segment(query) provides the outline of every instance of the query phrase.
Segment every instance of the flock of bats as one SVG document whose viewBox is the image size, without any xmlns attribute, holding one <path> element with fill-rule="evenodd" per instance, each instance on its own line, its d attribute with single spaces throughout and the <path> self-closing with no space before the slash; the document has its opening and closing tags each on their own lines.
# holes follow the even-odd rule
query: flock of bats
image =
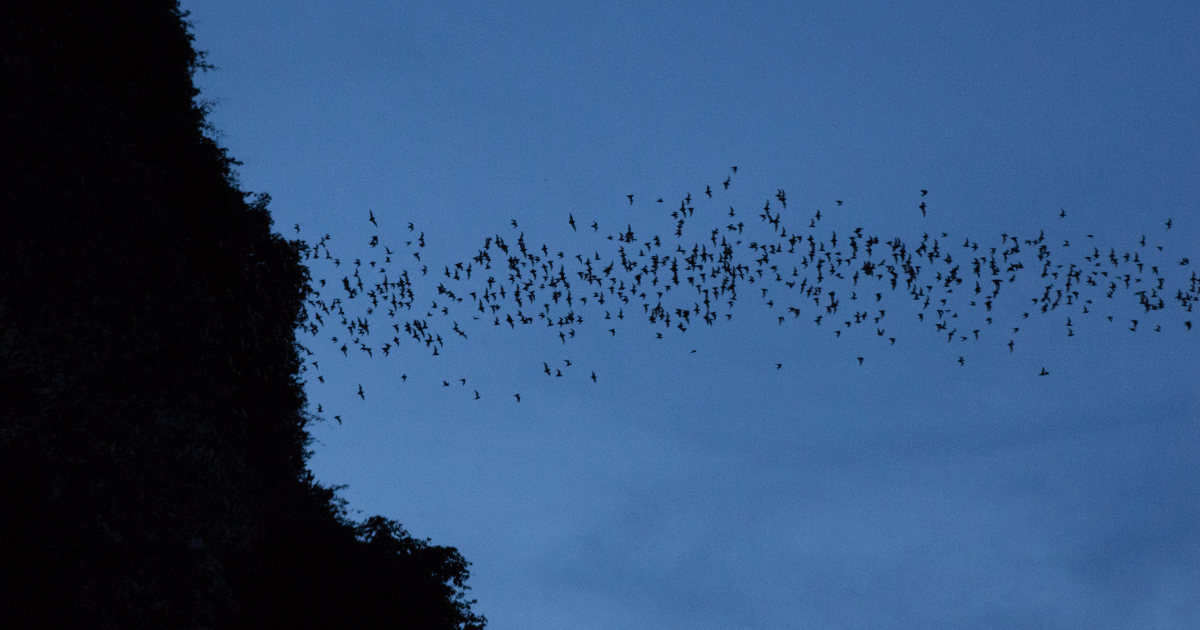
<svg viewBox="0 0 1200 630">
<path fill-rule="evenodd" d="M 566 225 L 599 241 L 588 253 L 570 253 L 527 241 L 516 218 L 461 261 L 434 261 L 425 256 L 425 235 L 411 223 L 400 230 L 405 244 L 393 247 L 372 234 L 364 255 L 354 258 L 333 252 L 328 233 L 315 244 L 297 241 L 310 272 L 318 264 L 332 276 L 312 279 L 303 331 L 332 344 L 339 352 L 383 359 L 415 347 L 436 356 L 480 326 L 544 329 L 565 345 L 586 325 L 598 325 L 612 337 L 639 319 L 650 326 L 655 339 L 733 320 L 735 303 L 751 300 L 770 310 L 778 326 L 802 321 L 829 335 L 867 334 L 887 346 L 895 345 L 901 317 L 910 317 L 952 344 L 980 341 L 981 335 L 1005 338 L 1009 353 L 1016 350 L 1023 320 L 1035 316 L 1060 318 L 1069 337 L 1078 323 L 1094 317 L 1136 332 L 1162 332 L 1165 326 L 1191 332 L 1193 306 L 1200 298 L 1200 280 L 1187 257 L 1173 257 L 1144 236 L 1131 248 L 1102 247 L 1091 238 L 1053 243 L 1043 231 L 1036 235 L 1000 234 L 998 242 L 984 243 L 942 232 L 926 233 L 910 242 L 872 235 L 860 227 L 840 231 L 823 227 L 821 210 L 796 223 L 781 189 L 753 211 L 728 205 L 721 198 L 736 178 L 737 166 L 724 181 L 670 204 L 661 198 L 648 202 L 674 226 L 664 235 L 646 233 L 630 224 L 616 230 L 567 215 Z M 1114 316 L 1121 300 L 1131 300 L 1139 317 Z M 562 366 L 542 362 L 546 375 L 560 378 L 571 361 Z M 915 194 L 914 210 L 925 216 L 927 190 Z M 470 391 L 464 378 L 441 383 Z M 1178 318 L 1159 316 L 1170 309 L 1183 314 Z M 319 362 L 311 358 L 305 365 L 319 372 Z M 373 210 L 365 220 L 379 228 Z M 1167 218 L 1161 229 L 1170 230 L 1173 222 Z M 852 357 L 861 366 L 866 357 Z"/>
</svg>

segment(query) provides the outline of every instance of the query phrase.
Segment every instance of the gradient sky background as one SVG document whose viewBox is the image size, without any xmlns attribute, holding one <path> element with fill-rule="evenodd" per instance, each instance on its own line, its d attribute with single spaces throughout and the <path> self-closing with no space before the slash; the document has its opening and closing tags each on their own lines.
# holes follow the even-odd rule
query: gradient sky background
<svg viewBox="0 0 1200 630">
<path fill-rule="evenodd" d="M 470 341 L 448 337 L 441 357 L 411 347 L 386 359 L 342 356 L 333 344 L 309 339 L 327 383 L 309 382 L 310 400 L 345 421 L 316 424 L 312 468 L 324 483 L 344 485 L 350 508 L 399 520 L 413 535 L 458 548 L 472 564 L 471 593 L 492 628 L 1195 628 L 1200 624 L 1200 334 L 1178 306 L 1146 316 L 1129 299 L 1076 320 L 1069 339 L 1062 312 L 1021 320 L 1023 292 L 997 305 L 995 327 L 1022 326 L 1013 354 L 1002 331 L 969 344 L 949 344 L 892 295 L 894 347 L 801 321 L 778 327 L 773 312 L 747 292 L 732 321 L 657 338 L 645 318 L 627 317 L 614 336 L 594 317 L 567 346 L 544 327 L 500 328 L 461 319 Z M 1200 265 L 1200 8 L 1193 2 L 1012 2 L 996 8 L 956 2 L 596 2 L 188 2 L 197 43 L 217 69 L 198 78 L 222 142 L 239 161 L 243 188 L 270 193 L 278 231 L 314 242 L 327 232 L 343 260 L 369 256 L 371 234 L 399 250 L 412 221 L 428 242 L 421 259 L 434 271 L 474 255 L 489 235 L 580 255 L 613 249 L 602 232 L 571 231 L 566 219 L 669 236 L 674 226 L 664 213 L 739 169 L 730 189 L 696 209 L 738 207 L 746 223 L 780 187 L 788 192 L 786 219 L 802 228 L 818 208 L 841 235 L 853 227 L 915 244 L 926 230 L 997 247 L 1002 233 L 1073 240 L 1120 251 L 1159 245 L 1175 279 Z M 573 363 L 562 379 L 545 377 L 541 363 L 564 366 Z M 340 271 L 314 266 L 314 276 L 340 280 Z"/>
</svg>

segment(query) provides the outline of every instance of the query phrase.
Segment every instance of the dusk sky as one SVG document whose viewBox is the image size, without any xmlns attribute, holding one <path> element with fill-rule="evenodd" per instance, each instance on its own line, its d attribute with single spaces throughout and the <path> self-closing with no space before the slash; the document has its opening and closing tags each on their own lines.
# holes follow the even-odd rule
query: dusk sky
<svg viewBox="0 0 1200 630">
<path fill-rule="evenodd" d="M 197 46 L 217 69 L 196 77 L 245 190 L 269 193 L 277 231 L 318 243 L 323 237 L 340 264 L 312 261 L 326 299 L 341 295 L 347 314 L 363 315 L 363 299 L 346 300 L 341 280 L 360 258 L 364 278 L 385 245 L 396 253 L 391 278 L 406 270 L 413 281 L 413 307 L 391 319 L 379 309 L 370 317 L 376 347 L 396 323 L 426 318 L 443 339 L 438 356 L 411 338 L 382 357 L 352 348 L 347 359 L 336 323 L 300 339 L 314 353 L 306 376 L 314 427 L 312 470 L 362 514 L 395 518 L 414 536 L 457 548 L 470 563 L 473 606 L 495 630 L 725 628 L 1200 628 L 1200 316 L 1174 299 L 1200 268 L 1200 6 L 1193 2 L 187 2 Z M 756 268 L 748 242 L 784 241 L 761 216 L 765 203 L 790 233 L 843 249 L 856 228 L 913 250 L 926 234 L 965 268 L 991 247 L 1002 251 L 1020 237 L 1024 266 L 989 310 L 968 304 L 975 275 L 949 296 L 932 289 L 933 307 L 882 281 L 823 281 L 843 302 L 837 314 L 770 279 L 742 284 L 711 327 L 693 315 L 686 331 L 649 322 L 639 300 L 575 305 L 576 326 L 501 324 L 435 288 L 477 285 L 508 267 L 498 253 L 491 270 L 449 280 L 442 270 L 475 257 L 499 236 L 515 249 L 519 237 L 570 273 L 597 254 L 607 266 L 623 244 L 632 255 L 657 235 L 664 255 L 718 238 L 739 239 L 738 263 Z M 1044 237 L 1053 263 L 1144 277 L 1142 290 L 1163 279 L 1165 308 L 1146 311 L 1135 294 L 1140 288 L 1079 287 L 1079 301 L 1042 312 L 1038 298 L 1049 283 L 1030 239 Z M 772 255 L 795 281 L 816 274 L 798 255 Z M 954 337 L 935 327 L 937 300 L 949 298 Z M 685 282 L 662 300 L 688 308 L 697 292 Z M 677 238 L 675 213 L 682 204 L 695 209 Z M 843 326 L 860 309 L 883 321 Z M 926 259 L 925 278 L 953 267 Z"/>
</svg>

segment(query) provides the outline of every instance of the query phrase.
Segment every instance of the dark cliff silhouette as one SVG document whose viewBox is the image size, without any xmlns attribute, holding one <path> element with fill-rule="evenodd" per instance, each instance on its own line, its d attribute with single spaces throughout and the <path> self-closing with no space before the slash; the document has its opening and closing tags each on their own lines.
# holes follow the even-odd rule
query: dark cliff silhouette
<svg viewBox="0 0 1200 630">
<path fill-rule="evenodd" d="M 343 627 L 482 628 L 465 595 L 468 564 L 455 550 L 412 538 L 396 523 L 376 516 L 356 524 L 332 489 L 318 484 L 305 466 L 310 441 L 295 333 L 310 285 L 296 245 L 272 233 L 266 197 L 241 192 L 231 169 L 236 163 L 211 138 L 191 76 L 205 67 L 174 0 L 27 3 L 0 16 L 0 325 L 0 613 L 6 628 Z"/>
</svg>

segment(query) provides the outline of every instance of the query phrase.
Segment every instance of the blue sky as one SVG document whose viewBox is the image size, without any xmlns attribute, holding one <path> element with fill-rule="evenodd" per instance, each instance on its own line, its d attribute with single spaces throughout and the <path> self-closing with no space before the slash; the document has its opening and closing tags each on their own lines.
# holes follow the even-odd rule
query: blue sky
<svg viewBox="0 0 1200 630">
<path fill-rule="evenodd" d="M 608 306 L 577 305 L 585 320 L 568 344 L 547 326 L 498 327 L 461 304 L 433 321 L 446 341 L 438 357 L 412 342 L 385 358 L 341 353 L 325 331 L 307 342 L 321 368 L 308 373 L 310 402 L 344 421 L 316 424 L 312 467 L 324 483 L 341 484 L 352 508 L 397 519 L 415 535 L 458 548 L 472 564 L 472 595 L 493 628 L 906 628 L 910 627 L 1183 628 L 1200 624 L 1200 318 L 1176 305 L 1147 314 L 1128 293 L 1042 314 L 1029 299 L 1042 295 L 1040 274 L 1026 267 L 988 313 L 965 305 L 957 310 L 981 340 L 947 342 L 903 291 L 883 293 L 888 345 L 864 325 L 835 338 L 831 325 L 811 323 L 820 306 L 779 325 L 783 301 L 770 307 L 745 286 L 728 320 L 679 332 L 635 316 L 603 321 Z M 669 248 L 703 242 L 734 206 L 750 240 L 773 238 L 757 216 L 766 201 L 796 231 L 845 240 L 854 228 L 915 247 L 927 232 L 967 263 L 963 240 L 1003 249 L 1001 234 L 1048 238 L 1056 262 L 1080 264 L 1091 248 L 1137 253 L 1161 269 L 1168 287 L 1184 287 L 1200 256 L 1200 10 L 1190 3 L 1013 3 L 992 7 L 937 2 L 791 3 L 357 3 L 188 1 L 198 45 L 217 69 L 198 78 L 222 142 L 238 160 L 242 188 L 271 194 L 277 230 L 315 243 L 326 233 L 341 267 L 313 262 L 313 275 L 338 285 L 352 259 L 375 260 L 372 235 L 391 248 L 415 281 L 414 318 L 432 310 L 441 268 L 467 261 L 496 235 L 555 253 L 612 256 L 619 244 L 604 238 L 632 225 L 639 241 L 658 234 Z M 679 240 L 670 214 L 690 192 L 696 212 Z"/>
</svg>

